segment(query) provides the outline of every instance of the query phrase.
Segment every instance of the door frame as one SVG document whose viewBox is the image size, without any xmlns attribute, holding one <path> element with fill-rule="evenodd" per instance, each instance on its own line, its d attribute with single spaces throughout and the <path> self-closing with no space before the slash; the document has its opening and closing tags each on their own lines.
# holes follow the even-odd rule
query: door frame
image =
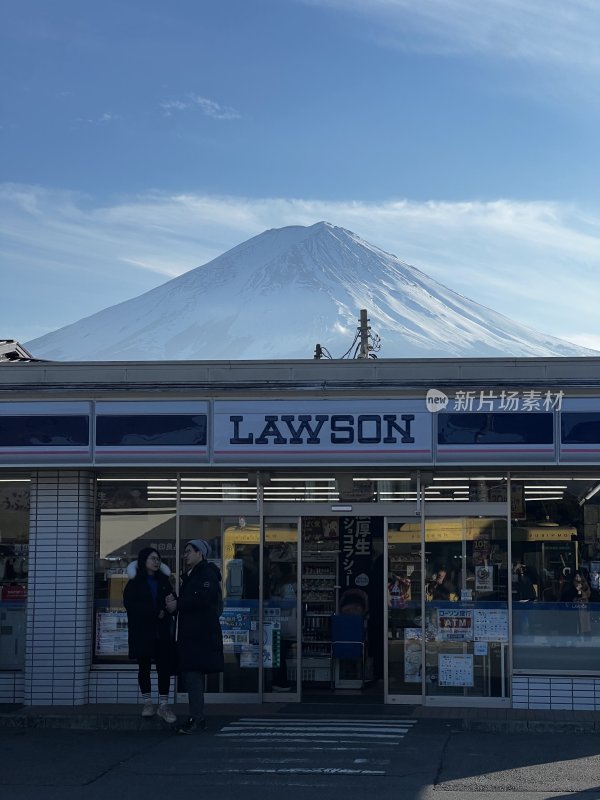
<svg viewBox="0 0 600 800">
<path fill-rule="evenodd" d="M 260 581 L 259 614 L 259 641 L 263 641 L 264 605 L 264 550 L 266 542 L 266 525 L 273 523 L 296 524 L 296 542 L 297 546 L 296 557 L 296 676 L 296 689 L 284 694 L 264 691 L 264 671 L 263 660 L 259 658 L 259 667 L 260 693 L 261 701 L 266 703 L 301 702 L 302 676 L 302 643 L 301 594 L 300 590 L 301 582 L 302 549 L 301 536 L 301 517 L 292 515 L 284 516 L 266 514 L 260 516 L 260 562 L 261 566 Z"/>
<path fill-rule="evenodd" d="M 380 517 L 383 521 L 383 539 L 384 573 L 382 602 L 384 606 L 384 688 L 383 703 L 399 702 L 388 698 L 387 690 L 387 521 L 390 517 L 413 521 L 422 515 L 419 502 L 393 503 L 352 503 L 349 510 L 332 510 L 332 503 L 263 503 L 260 498 L 258 503 L 250 502 L 210 502 L 178 501 L 176 513 L 176 562 L 179 569 L 180 559 L 180 521 L 183 516 L 206 517 L 239 517 L 259 519 L 260 576 L 259 581 L 259 641 L 263 641 L 264 600 L 263 595 L 265 522 L 277 521 L 297 523 L 298 546 L 297 569 L 302 569 L 302 545 L 301 526 L 303 517 Z M 235 702 L 245 703 L 302 702 L 302 650 L 301 646 L 302 622 L 301 592 L 297 589 L 297 654 L 296 691 L 284 694 L 264 692 L 264 670 L 261 657 L 258 664 L 258 691 L 245 693 L 225 692 L 207 693 L 204 700 L 208 704 L 215 704 Z M 176 702 L 183 702 L 182 693 L 176 693 Z M 410 702 L 415 703 L 412 695 Z"/>
<path fill-rule="evenodd" d="M 506 696 L 498 698 L 482 697 L 450 697 L 427 695 L 425 668 L 422 669 L 420 693 L 408 694 L 389 694 L 389 649 L 388 628 L 389 622 L 387 596 L 383 599 L 384 605 L 384 702 L 388 704 L 409 705 L 420 704 L 424 706 L 451 707 L 469 706 L 480 707 L 506 707 L 511 705 L 512 645 L 512 588 L 509 581 L 507 589 L 508 636 L 506 664 L 507 672 L 504 679 L 509 683 Z M 510 495 L 509 489 L 507 501 L 498 503 L 482 502 L 471 502 L 463 504 L 438 502 L 428 503 L 423 497 L 419 505 L 421 540 L 420 547 L 421 569 L 421 664 L 426 665 L 426 643 L 424 633 L 426 618 L 426 595 L 425 591 L 426 569 L 425 528 L 427 519 L 439 518 L 488 517 L 504 517 L 507 522 L 507 561 L 510 566 L 512 551 Z M 384 591 L 388 582 L 389 523 L 414 522 L 416 518 L 395 513 L 386 517 L 384 524 Z M 510 568 L 508 574 L 510 580 Z"/>
</svg>

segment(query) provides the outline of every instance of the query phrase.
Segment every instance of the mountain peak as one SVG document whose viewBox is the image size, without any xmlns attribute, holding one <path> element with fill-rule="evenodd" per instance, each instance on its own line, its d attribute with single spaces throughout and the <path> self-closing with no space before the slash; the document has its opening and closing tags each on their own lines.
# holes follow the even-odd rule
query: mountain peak
<svg viewBox="0 0 600 800">
<path fill-rule="evenodd" d="M 382 357 L 518 356 L 591 355 L 596 353 L 530 329 L 460 295 L 350 231 L 321 220 L 309 226 L 290 226 L 266 231 L 242 243 L 213 260 L 143 294 L 39 338 L 25 345 L 36 357 L 59 360 L 214 359 L 311 358 L 317 341 L 335 355 L 346 352 L 354 337 L 360 308 L 368 309 L 371 325 L 382 339 Z"/>
</svg>

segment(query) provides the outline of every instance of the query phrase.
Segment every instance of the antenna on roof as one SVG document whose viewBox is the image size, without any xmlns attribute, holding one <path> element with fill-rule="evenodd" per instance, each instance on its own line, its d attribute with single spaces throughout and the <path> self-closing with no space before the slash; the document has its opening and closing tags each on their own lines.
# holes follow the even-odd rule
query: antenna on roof
<svg viewBox="0 0 600 800">
<path fill-rule="evenodd" d="M 327 348 L 318 343 L 317 343 L 315 348 L 314 359 L 318 360 L 323 358 L 332 359 L 331 355 Z"/>
<path fill-rule="evenodd" d="M 378 357 L 374 353 L 379 351 L 381 347 L 381 340 L 378 334 L 372 333 L 366 309 L 361 309 L 359 323 L 354 339 L 348 350 L 340 357 L 343 359 L 374 359 Z M 316 344 L 314 356 L 314 359 L 333 358 L 327 348 L 320 344 Z"/>
</svg>

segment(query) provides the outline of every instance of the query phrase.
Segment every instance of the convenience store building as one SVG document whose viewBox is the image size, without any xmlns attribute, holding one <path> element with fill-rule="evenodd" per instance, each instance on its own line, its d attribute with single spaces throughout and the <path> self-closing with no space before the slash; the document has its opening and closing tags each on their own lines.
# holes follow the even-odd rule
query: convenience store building
<svg viewBox="0 0 600 800">
<path fill-rule="evenodd" d="M 206 680 L 209 702 L 274 701 L 283 687 L 290 702 L 331 698 L 331 691 L 366 695 L 378 703 L 573 709 L 600 709 L 600 358 L 335 361 L 5 363 L 0 368 L 0 704 L 57 705 L 138 701 L 136 671 L 127 658 L 127 631 L 122 599 L 126 568 L 142 546 L 153 545 L 175 573 L 186 540 L 205 537 L 223 574 L 225 671 Z M 332 657 L 331 614 L 362 614 L 365 662 Z M 295 592 L 282 594 L 283 575 Z"/>
</svg>

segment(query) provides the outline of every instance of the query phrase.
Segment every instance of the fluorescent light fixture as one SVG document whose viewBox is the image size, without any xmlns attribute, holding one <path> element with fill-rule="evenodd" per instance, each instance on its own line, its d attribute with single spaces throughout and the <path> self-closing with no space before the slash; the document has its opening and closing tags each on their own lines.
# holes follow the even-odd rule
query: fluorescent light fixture
<svg viewBox="0 0 600 800">
<path fill-rule="evenodd" d="M 329 502 L 332 500 L 337 500 L 337 496 L 334 491 L 330 494 L 324 495 L 317 497 L 308 497 L 303 493 L 286 492 L 285 494 L 273 494 L 265 495 L 265 502 L 273 502 L 277 500 L 297 500 L 303 503 L 317 502 L 324 503 Z"/>
<path fill-rule="evenodd" d="M 351 512 L 353 508 L 353 506 L 351 505 L 347 505 L 337 504 L 335 505 L 331 505 L 331 511 L 334 512 Z"/>
<path fill-rule="evenodd" d="M 160 481 L 170 482 L 175 483 L 176 479 L 167 477 L 145 476 L 134 478 L 126 477 L 128 478 L 122 478 L 116 477 L 112 478 L 102 477 L 97 478 L 97 482 L 133 482 L 137 483 L 141 482 Z"/>
<path fill-rule="evenodd" d="M 549 488 L 543 487 L 545 488 L 530 488 L 532 489 L 525 488 L 525 494 L 532 493 L 543 495 L 544 494 L 565 494 L 561 487 L 554 488 Z"/>
<path fill-rule="evenodd" d="M 589 481 L 591 482 L 600 481 L 600 478 L 588 477 L 584 478 L 571 476 L 557 475 L 544 475 L 540 476 L 514 476 L 512 479 L 513 483 L 517 482 L 532 481 Z"/>
<path fill-rule="evenodd" d="M 568 488 L 567 485 L 558 485 L 546 484 L 544 485 L 525 485 L 524 487 L 525 491 L 532 490 L 564 490 Z"/>
<path fill-rule="evenodd" d="M 593 497 L 600 491 L 600 483 L 599 483 L 587 492 L 584 496 L 579 502 L 580 506 Z"/>
<path fill-rule="evenodd" d="M 248 478 L 198 478 L 194 479 L 182 479 L 182 484 L 202 485 L 206 483 L 213 483 L 230 485 L 240 483 L 248 483 Z"/>
<path fill-rule="evenodd" d="M 435 489 L 441 491 L 451 491 L 464 490 L 468 491 L 470 486 L 466 485 L 448 486 L 444 486 L 436 485 Z"/>
<path fill-rule="evenodd" d="M 289 477 L 282 478 L 272 477 L 270 482 L 282 482 L 299 481 L 317 483 L 335 483 L 335 478 L 318 478 L 294 476 L 287 476 Z"/>
<path fill-rule="evenodd" d="M 5 483 L 25 482 L 29 483 L 31 479 L 29 478 L 2 478 L 0 481 L 2 483 L 7 482 Z"/>
<path fill-rule="evenodd" d="M 412 479 L 409 477 L 394 476 L 392 477 L 365 477 L 353 478 L 353 482 L 374 482 L 383 481 L 396 482 L 400 481 L 405 482 L 410 482 Z"/>
<path fill-rule="evenodd" d="M 183 491 L 181 496 L 187 496 L 220 495 L 225 494 L 218 489 L 205 488 L 207 489 L 192 489 Z M 252 496 L 256 494 L 256 492 L 251 490 L 246 490 L 239 488 L 233 490 L 229 489 L 224 493 L 229 495 L 234 494 Z"/>
</svg>

